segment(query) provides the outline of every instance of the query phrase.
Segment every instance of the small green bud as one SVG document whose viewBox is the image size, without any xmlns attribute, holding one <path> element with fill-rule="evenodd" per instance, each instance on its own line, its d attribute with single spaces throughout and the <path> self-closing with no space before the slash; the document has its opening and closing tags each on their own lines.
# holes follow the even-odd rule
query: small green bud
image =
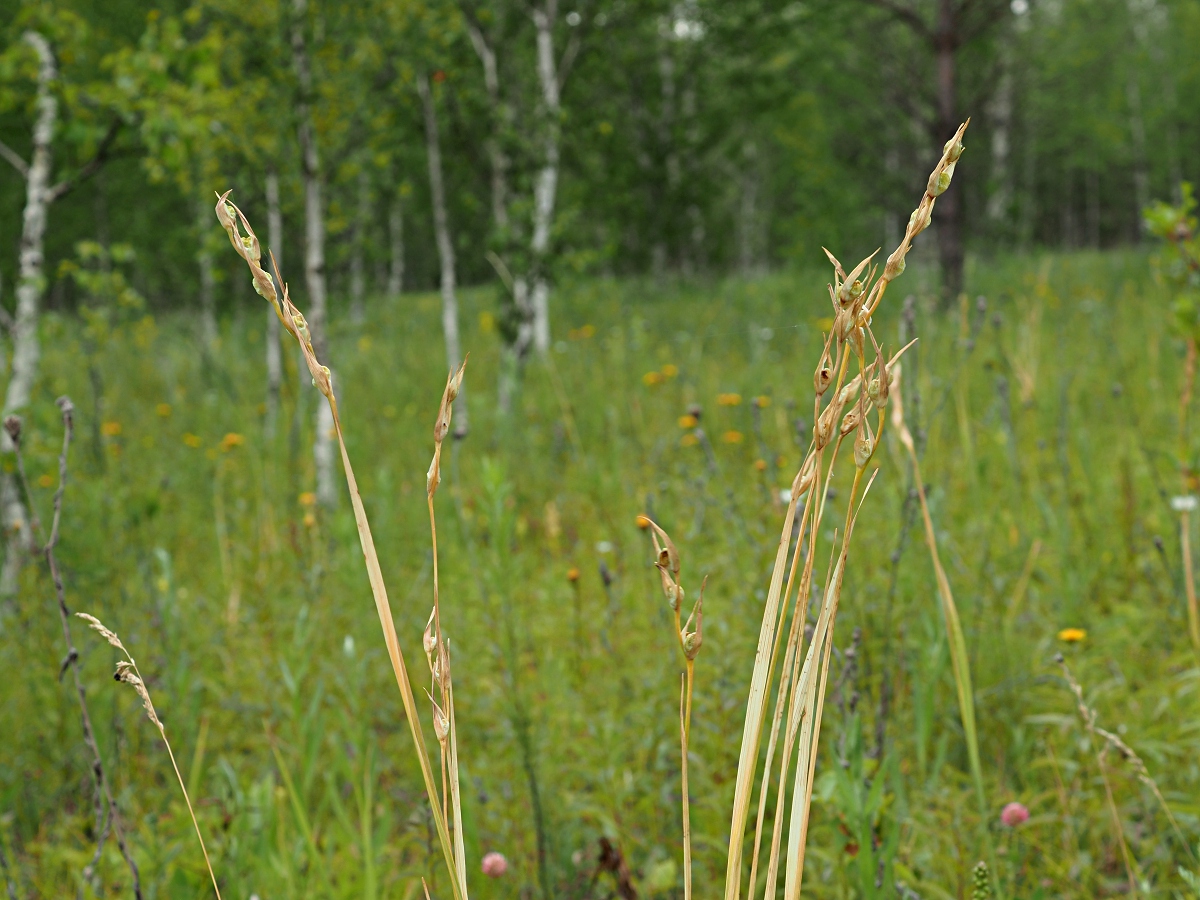
<svg viewBox="0 0 1200 900">
<path fill-rule="evenodd" d="M 971 900 L 990 900 L 993 894 L 990 882 L 990 874 L 988 866 L 985 861 L 979 861 L 972 870 L 972 879 L 973 883 Z"/>
<path fill-rule="evenodd" d="M 956 163 L 961 156 L 965 148 L 962 142 L 952 137 L 944 146 L 943 152 L 949 163 Z"/>
</svg>

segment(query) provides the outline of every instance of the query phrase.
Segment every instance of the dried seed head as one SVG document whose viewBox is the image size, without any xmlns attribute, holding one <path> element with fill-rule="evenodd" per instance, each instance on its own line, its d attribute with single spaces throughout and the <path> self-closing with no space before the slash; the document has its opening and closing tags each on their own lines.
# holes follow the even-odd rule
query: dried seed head
<svg viewBox="0 0 1200 900">
<path fill-rule="evenodd" d="M 945 143 L 943 153 L 948 162 L 952 163 L 956 163 L 961 156 L 965 148 L 962 142 L 957 135 Z"/>
<path fill-rule="evenodd" d="M 831 384 L 833 379 L 833 374 L 829 352 L 829 341 L 827 341 L 817 368 L 814 374 L 814 390 L 817 397 L 822 396 Z"/>
<path fill-rule="evenodd" d="M 6 416 L 3 422 L 4 428 L 14 445 L 19 445 L 22 426 L 22 421 L 20 417 L 15 415 Z"/>
<path fill-rule="evenodd" d="M 441 708 L 433 698 L 427 691 L 432 707 L 433 717 L 433 722 L 435 734 L 440 744 L 445 745 L 449 735 L 449 720 Z"/>
<path fill-rule="evenodd" d="M 77 612 L 75 615 L 87 622 L 90 627 L 99 634 L 112 646 L 126 653 L 124 646 L 116 634 L 101 623 L 97 618 L 85 613 Z"/>
<path fill-rule="evenodd" d="M 849 410 L 843 418 L 840 428 L 840 435 L 844 437 L 857 429 L 863 418 L 862 406 L 857 404 Z"/>
<path fill-rule="evenodd" d="M 871 430 L 869 422 L 864 418 L 860 426 L 854 449 L 854 456 L 856 467 L 860 469 L 864 468 L 871 458 L 875 450 L 876 440 Z"/>
</svg>

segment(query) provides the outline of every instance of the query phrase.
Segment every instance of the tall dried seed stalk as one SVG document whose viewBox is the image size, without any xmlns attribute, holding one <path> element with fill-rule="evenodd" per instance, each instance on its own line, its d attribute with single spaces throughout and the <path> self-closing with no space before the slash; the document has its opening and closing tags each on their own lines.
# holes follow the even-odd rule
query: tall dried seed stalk
<svg viewBox="0 0 1200 900">
<path fill-rule="evenodd" d="M 290 300 L 288 288 L 275 265 L 276 280 L 284 286 L 277 292 L 274 281 L 261 266 L 261 245 L 245 216 L 230 200 L 228 191 L 219 196 L 215 211 L 233 246 L 250 268 L 254 289 L 270 304 L 287 332 L 297 341 L 312 378 L 312 383 L 326 399 L 335 430 L 367 572 L 388 653 L 401 696 L 443 857 L 449 874 L 454 900 L 467 900 L 467 892 L 453 716 L 453 697 L 449 676 L 449 652 L 441 638 L 436 591 L 433 617 L 436 633 L 427 632 L 425 648 L 430 657 L 431 674 L 438 691 L 445 672 L 443 705 L 433 702 L 434 726 L 442 754 L 443 785 L 439 792 L 405 661 L 399 644 L 386 587 L 369 524 L 346 446 L 329 368 L 318 359 L 305 317 Z M 426 480 L 436 560 L 436 526 L 432 514 L 434 493 L 440 478 L 441 443 L 449 429 L 451 404 L 462 388 L 464 365 L 449 377 L 435 427 L 435 455 Z"/>
<path fill-rule="evenodd" d="M 766 897 L 773 898 L 781 863 L 784 877 L 784 900 L 800 897 L 815 768 L 834 631 L 851 540 L 859 511 L 874 475 L 864 478 L 886 424 L 885 412 L 894 370 L 903 349 L 888 360 L 871 331 L 871 321 L 890 283 L 905 270 L 905 259 L 914 238 L 928 227 L 937 198 L 948 188 L 963 147 L 964 123 L 945 145 L 919 205 L 912 214 L 902 241 L 880 270 L 871 255 L 847 273 L 833 255 L 826 252 L 834 268 L 834 283 L 828 287 L 835 320 L 814 372 L 813 438 L 792 486 L 764 610 L 751 682 L 735 783 L 724 900 L 741 900 L 743 880 L 743 850 L 769 696 L 782 646 L 783 658 L 756 817 L 752 871 L 757 874 L 775 746 L 782 727 L 784 749 L 779 758 L 778 796 L 767 868 Z M 802 622 L 813 587 L 816 546 L 839 451 L 849 437 L 854 469 L 839 540 L 836 531 L 822 590 L 819 614 L 804 654 Z M 789 762 L 795 751 L 797 764 L 792 778 L 786 853 L 781 847 Z M 790 565 L 788 557 L 798 510 L 800 527 Z M 851 357 L 857 364 L 857 374 L 848 378 Z M 752 881 L 747 896 L 756 894 Z"/>
<path fill-rule="evenodd" d="M 198 838 L 209 874 L 218 900 L 221 896 L 203 837 L 186 787 L 179 770 L 169 741 L 165 733 L 165 728 L 156 711 L 145 683 L 134 660 L 116 633 L 109 629 L 96 618 L 86 613 L 79 612 L 75 615 L 87 622 L 89 626 L 122 654 L 126 658 L 117 662 L 114 678 L 133 687 L 141 700 L 148 718 L 157 728 L 167 750 Z"/>
</svg>

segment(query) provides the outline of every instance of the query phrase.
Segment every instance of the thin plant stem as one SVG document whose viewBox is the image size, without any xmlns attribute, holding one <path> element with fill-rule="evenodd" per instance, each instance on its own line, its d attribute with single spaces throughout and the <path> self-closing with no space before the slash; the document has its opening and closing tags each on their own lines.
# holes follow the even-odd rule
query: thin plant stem
<svg viewBox="0 0 1200 900">
<path fill-rule="evenodd" d="M 61 517 L 68 473 L 68 453 L 74 435 L 73 402 L 64 394 L 56 402 L 60 410 L 63 424 L 63 439 L 58 468 L 58 484 L 53 499 L 53 513 L 50 534 L 42 549 L 55 588 L 58 610 L 67 652 L 59 670 L 59 681 L 70 668 L 80 711 L 84 740 L 92 756 L 91 768 L 96 796 L 99 837 L 93 856 L 83 871 L 84 881 L 92 881 L 110 830 L 114 835 L 123 858 L 131 874 L 133 892 L 136 900 L 142 900 L 139 870 L 128 847 L 115 798 L 111 790 L 91 719 L 79 666 L 79 654 L 73 643 L 70 626 L 70 612 L 66 602 L 64 582 L 54 553 L 59 540 Z M 41 527 L 26 474 L 20 444 L 20 420 L 11 416 L 4 424 L 13 440 L 19 477 L 30 514 L 31 531 L 36 541 L 41 541 Z"/>
<path fill-rule="evenodd" d="M 122 653 L 126 659 L 117 662 L 115 679 L 128 684 L 135 689 L 142 701 L 147 717 L 158 730 L 166 748 L 197 835 L 217 899 L 221 896 L 203 837 L 185 784 L 177 764 L 163 724 L 157 713 L 136 663 L 119 637 L 96 618 L 85 613 L 75 613 L 83 619 L 112 646 Z"/>
</svg>

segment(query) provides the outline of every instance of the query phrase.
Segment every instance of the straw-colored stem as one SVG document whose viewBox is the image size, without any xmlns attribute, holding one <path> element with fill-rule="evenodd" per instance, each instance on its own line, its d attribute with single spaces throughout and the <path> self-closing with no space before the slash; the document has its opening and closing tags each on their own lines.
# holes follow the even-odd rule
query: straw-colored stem
<svg viewBox="0 0 1200 900">
<path fill-rule="evenodd" d="M 789 690 L 800 625 L 804 618 L 804 607 L 800 599 L 806 594 L 802 585 L 800 592 L 796 594 L 796 604 L 786 646 L 780 685 L 777 693 L 771 729 L 769 736 L 760 788 L 751 866 L 748 896 L 754 897 L 763 828 L 772 766 L 786 700 L 791 696 Z M 793 556 L 787 584 L 783 594 L 784 622 L 803 543 L 815 489 L 810 484 L 801 521 L 801 530 Z M 777 630 L 768 677 L 768 685 L 773 681 L 775 665 L 784 630 L 781 626 Z M 785 756 L 782 764 L 786 768 L 789 751 L 785 746 Z M 810 573 L 812 565 L 806 560 L 806 574 Z"/>
<path fill-rule="evenodd" d="M 466 900 L 465 881 L 460 882 L 447 824 L 440 807 L 437 788 L 403 654 L 400 648 L 388 598 L 369 524 L 349 458 L 335 401 L 327 397 L 330 403 L 360 542 L 386 646 L 401 695 L 406 717 L 420 766 L 444 858 L 452 877 L 451 882 L 455 900 Z"/>
<path fill-rule="evenodd" d="M 169 757 L 176 775 L 194 826 L 210 876 L 216 896 L 220 900 L 221 897 L 215 876 L 199 826 L 183 779 L 178 768 L 173 752 L 162 725 L 158 723 L 158 728 L 168 751 Z"/>
<path fill-rule="evenodd" d="M 686 673 L 682 676 L 680 706 L 682 817 L 684 865 L 683 869 L 684 887 L 684 900 L 691 900 L 692 892 L 692 864 L 688 774 L 688 757 L 690 737 L 690 724 L 694 667 L 694 660 L 688 660 Z"/>
</svg>

